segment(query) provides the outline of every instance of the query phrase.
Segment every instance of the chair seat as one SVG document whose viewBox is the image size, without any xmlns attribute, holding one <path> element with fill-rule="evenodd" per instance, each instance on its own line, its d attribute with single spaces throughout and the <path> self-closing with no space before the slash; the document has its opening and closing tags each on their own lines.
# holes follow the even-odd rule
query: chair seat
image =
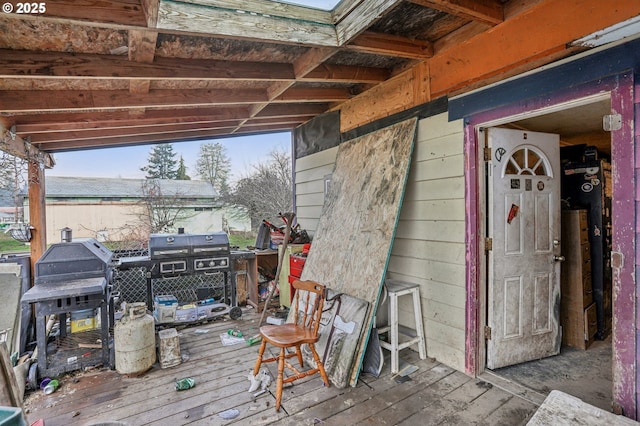
<svg viewBox="0 0 640 426">
<path fill-rule="evenodd" d="M 302 327 L 298 325 L 290 323 L 279 325 L 268 325 L 260 327 L 260 333 L 268 342 L 275 346 L 284 347 L 296 346 L 302 344 L 315 343 L 318 339 L 313 330 L 308 328 Z"/>
</svg>

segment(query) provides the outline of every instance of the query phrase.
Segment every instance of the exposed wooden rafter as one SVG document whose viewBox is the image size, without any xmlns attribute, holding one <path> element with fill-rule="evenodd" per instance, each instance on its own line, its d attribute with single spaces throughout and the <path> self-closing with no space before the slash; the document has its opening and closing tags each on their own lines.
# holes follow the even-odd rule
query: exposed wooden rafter
<svg viewBox="0 0 640 426">
<path fill-rule="evenodd" d="M 414 3 L 426 7 L 443 11 L 447 13 L 467 19 L 486 23 L 492 25 L 496 25 L 504 21 L 504 12 L 502 4 L 499 0 L 408 0 Z"/>
<path fill-rule="evenodd" d="M 48 152 L 106 146 L 158 142 L 292 129 L 325 112 L 340 108 L 343 131 L 440 96 L 453 93 L 544 64 L 571 53 L 566 46 L 573 39 L 639 13 L 634 5 L 625 1 L 611 10 L 595 0 L 583 0 L 588 7 L 578 10 L 580 18 L 544 32 L 545 37 L 529 40 L 542 23 L 558 22 L 557 10 L 568 13 L 577 7 L 561 0 L 506 1 L 502 0 L 343 0 L 331 12 L 274 1 L 250 0 L 59 0 L 47 2 L 47 14 L 38 15 L 0 14 L 0 121 L 22 138 Z"/>
</svg>

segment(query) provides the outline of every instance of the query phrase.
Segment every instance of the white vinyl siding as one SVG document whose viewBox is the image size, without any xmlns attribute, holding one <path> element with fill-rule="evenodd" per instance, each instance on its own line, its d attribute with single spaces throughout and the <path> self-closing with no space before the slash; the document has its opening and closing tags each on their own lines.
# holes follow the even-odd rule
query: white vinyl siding
<svg viewBox="0 0 640 426">
<path fill-rule="evenodd" d="M 295 165 L 296 218 L 302 229 L 306 229 L 312 236 L 317 228 L 322 210 L 324 199 L 325 177 L 330 176 L 334 169 L 335 161 L 339 147 L 334 147 L 327 150 L 297 159 Z"/>
<path fill-rule="evenodd" d="M 389 264 L 387 277 L 420 284 L 421 302 L 427 350 L 429 356 L 460 371 L 465 371 L 465 209 L 464 188 L 463 121 L 447 122 L 447 113 L 420 120 L 412 158 L 411 167 Z M 321 214 L 324 197 L 324 177 L 332 173 L 338 147 L 297 159 L 296 164 L 296 212 L 298 221 L 304 229 L 314 232 Z M 410 297 L 402 297 L 400 301 L 400 323 L 413 328 L 413 312 Z"/>
<path fill-rule="evenodd" d="M 391 256 L 387 277 L 420 284 L 423 320 L 428 356 L 461 371 L 465 370 L 465 212 L 464 186 L 463 121 L 448 122 L 446 113 L 420 120 L 417 139 L 414 148 L 412 163 Z M 401 298 L 400 309 L 400 322 L 413 328 L 413 313 L 410 297 Z"/>
</svg>

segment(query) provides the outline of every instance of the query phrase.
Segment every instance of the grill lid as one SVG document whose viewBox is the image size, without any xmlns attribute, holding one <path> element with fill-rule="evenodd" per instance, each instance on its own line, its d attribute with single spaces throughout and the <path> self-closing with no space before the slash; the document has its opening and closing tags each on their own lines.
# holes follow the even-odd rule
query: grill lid
<svg viewBox="0 0 640 426">
<path fill-rule="evenodd" d="M 228 235 L 224 232 L 216 232 L 208 234 L 151 234 L 149 242 L 149 255 L 151 259 L 162 259 L 188 257 L 212 255 L 223 255 L 229 253 L 229 244 Z"/>
<path fill-rule="evenodd" d="M 50 282 L 58 282 L 84 278 L 103 277 L 110 281 L 112 252 L 93 238 L 80 238 L 67 242 L 52 244 L 35 264 L 35 284 L 42 284 Z"/>
</svg>

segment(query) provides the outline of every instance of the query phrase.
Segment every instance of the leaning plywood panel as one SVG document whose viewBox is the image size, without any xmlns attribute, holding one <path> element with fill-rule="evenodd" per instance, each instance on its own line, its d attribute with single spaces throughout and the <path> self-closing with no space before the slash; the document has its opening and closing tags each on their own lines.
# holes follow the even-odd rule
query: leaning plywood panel
<svg viewBox="0 0 640 426">
<path fill-rule="evenodd" d="M 316 281 L 334 290 L 368 302 L 369 306 L 357 347 L 352 356 L 353 363 L 348 381 L 352 386 L 356 383 L 374 314 L 374 310 L 386 272 L 410 163 L 416 131 L 416 119 L 411 119 L 341 144 L 337 154 L 335 166 L 311 249 L 302 274 L 302 278 Z"/>
</svg>

